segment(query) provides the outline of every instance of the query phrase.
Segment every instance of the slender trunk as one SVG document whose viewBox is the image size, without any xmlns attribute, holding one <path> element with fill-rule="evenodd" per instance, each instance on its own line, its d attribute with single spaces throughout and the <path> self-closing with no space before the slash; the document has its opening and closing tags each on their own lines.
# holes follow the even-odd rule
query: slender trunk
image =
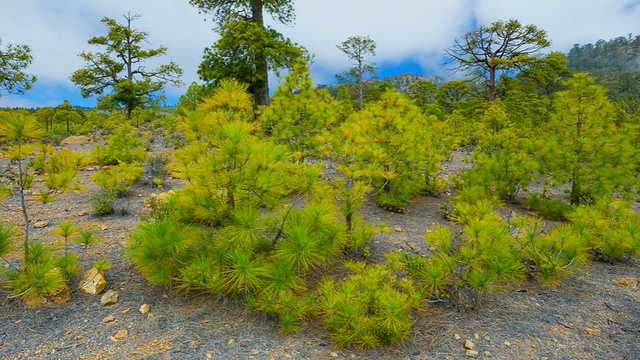
<svg viewBox="0 0 640 360">
<path fill-rule="evenodd" d="M 495 100 L 496 92 L 496 79 L 495 81 L 496 74 L 496 70 L 494 67 L 490 67 L 489 70 L 489 88 L 488 99 L 489 101 L 493 101 Z"/>
<path fill-rule="evenodd" d="M 127 37 L 127 58 L 126 62 L 127 70 L 127 80 L 129 81 L 129 85 L 133 87 L 133 79 L 132 60 L 133 62 L 132 55 L 132 44 L 131 33 L 132 35 L 131 24 L 132 18 L 130 14 L 127 18 L 127 24 L 128 28 Z M 131 118 L 131 114 L 133 109 L 131 108 L 130 104 L 125 104 L 125 120 L 129 120 Z"/>
<path fill-rule="evenodd" d="M 578 114 L 576 125 L 576 135 L 573 146 L 574 146 L 574 153 L 576 157 L 576 163 L 574 166 L 572 173 L 571 200 L 571 204 L 579 204 L 581 199 L 580 198 L 581 193 L 580 184 L 580 180 L 579 167 L 582 166 L 581 161 L 581 155 L 582 151 L 579 140 L 581 139 L 582 121 L 581 115 Z M 580 97 L 577 102 L 581 102 Z"/>
<path fill-rule="evenodd" d="M 256 58 L 256 79 L 253 84 L 254 98 L 257 105 L 269 105 L 270 100 L 269 97 L 268 70 L 268 65 L 266 55 L 263 53 Z M 263 8 L 263 0 L 251 0 L 252 22 L 264 29 Z"/>
<path fill-rule="evenodd" d="M 18 188 L 20 200 L 21 210 L 23 216 L 24 226 L 24 230 L 23 245 L 24 249 L 25 259 L 26 260 L 28 256 L 29 240 L 29 219 L 27 211 L 27 206 L 24 193 L 25 187 L 26 175 L 22 166 L 22 160 L 18 160 L 18 172 L 19 180 L 18 182 L 19 188 Z M 18 149 L 20 153 L 21 144 L 18 140 Z"/>
</svg>

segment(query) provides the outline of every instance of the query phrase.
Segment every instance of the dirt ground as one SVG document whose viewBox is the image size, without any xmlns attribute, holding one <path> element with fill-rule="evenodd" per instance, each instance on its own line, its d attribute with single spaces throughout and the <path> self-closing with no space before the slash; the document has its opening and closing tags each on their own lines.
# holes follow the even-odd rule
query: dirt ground
<svg viewBox="0 0 640 360">
<path fill-rule="evenodd" d="M 77 290 L 79 280 L 72 284 L 72 299 L 64 305 L 31 309 L 16 299 L 7 299 L 6 290 L 0 290 L 0 359 L 425 359 L 459 359 L 470 358 L 523 359 L 640 359 L 640 260 L 633 257 L 617 264 L 593 263 L 565 279 L 556 287 L 549 287 L 530 281 L 501 293 L 485 295 L 481 308 L 469 312 L 459 312 L 447 303 L 431 304 L 414 316 L 414 332 L 406 341 L 392 346 L 369 350 L 337 349 L 319 322 L 315 320 L 305 324 L 299 333 L 283 335 L 278 332 L 276 320 L 245 311 L 242 305 L 227 299 L 195 294 L 188 296 L 174 294 L 169 289 L 151 286 L 121 255 L 129 233 L 145 210 L 143 200 L 153 192 L 150 188 L 138 185 L 133 188 L 130 196 L 117 204 L 117 214 L 101 217 L 92 215 L 89 199 L 97 187 L 88 180 L 94 170 L 85 170 L 79 175 L 87 190 L 67 194 L 48 205 L 34 208 L 33 221 L 49 221 L 49 226 L 35 232 L 45 242 L 56 237 L 50 233 L 58 220 L 71 219 L 80 225 L 94 224 L 100 227 L 105 241 L 90 248 L 81 260 L 86 269 L 93 260 L 106 256 L 113 262 L 113 267 L 105 272 L 108 288 L 119 292 L 118 302 L 112 306 L 100 307 L 100 296 L 87 295 Z M 439 198 L 419 196 L 402 214 L 387 212 L 368 202 L 361 210 L 361 215 L 369 222 L 387 224 L 393 231 L 375 236 L 371 243 L 371 256 L 368 261 L 380 261 L 387 252 L 396 250 L 422 252 L 427 249 L 421 237 L 429 226 L 446 223 L 440 206 L 449 198 L 444 192 Z M 443 173 L 450 173 L 460 167 L 463 154 L 459 154 L 444 166 Z M 13 207 L 1 215 L 7 221 L 20 225 L 20 217 Z M 143 316 L 138 310 L 142 304 L 150 305 L 150 312 Z M 504 211 L 525 211 L 514 206 Z M 102 322 L 108 316 L 114 316 L 114 321 Z M 177 186 L 177 182 L 170 181 L 167 187 Z"/>
</svg>

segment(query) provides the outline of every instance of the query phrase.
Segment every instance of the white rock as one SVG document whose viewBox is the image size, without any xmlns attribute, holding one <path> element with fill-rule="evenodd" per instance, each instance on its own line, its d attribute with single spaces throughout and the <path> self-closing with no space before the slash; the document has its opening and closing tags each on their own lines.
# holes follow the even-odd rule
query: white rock
<svg viewBox="0 0 640 360">
<path fill-rule="evenodd" d="M 118 294 L 116 291 L 112 290 L 108 290 L 101 298 L 101 306 L 105 306 L 110 305 L 117 303 L 118 298 Z"/>
<path fill-rule="evenodd" d="M 94 268 L 92 268 L 85 272 L 80 283 L 80 290 L 84 293 L 92 295 L 96 295 L 101 293 L 104 290 L 106 283 L 104 276 L 103 271 L 99 271 Z"/>
</svg>

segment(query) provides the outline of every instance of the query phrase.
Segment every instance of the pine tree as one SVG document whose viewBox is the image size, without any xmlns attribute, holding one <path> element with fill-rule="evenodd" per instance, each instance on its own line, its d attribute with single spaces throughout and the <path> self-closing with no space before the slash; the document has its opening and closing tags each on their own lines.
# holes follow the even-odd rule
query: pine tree
<svg viewBox="0 0 640 360">
<path fill-rule="evenodd" d="M 536 140 L 536 155 L 542 175 L 548 175 L 558 184 L 569 184 L 570 203 L 575 204 L 588 202 L 600 196 L 615 192 L 622 194 L 628 193 L 635 177 L 634 149 L 630 146 L 629 139 L 615 122 L 615 109 L 607 98 L 603 88 L 595 84 L 593 79 L 584 74 L 576 74 L 574 78 L 564 83 L 568 89 L 555 94 L 552 104 L 553 115 L 545 135 Z"/>
</svg>

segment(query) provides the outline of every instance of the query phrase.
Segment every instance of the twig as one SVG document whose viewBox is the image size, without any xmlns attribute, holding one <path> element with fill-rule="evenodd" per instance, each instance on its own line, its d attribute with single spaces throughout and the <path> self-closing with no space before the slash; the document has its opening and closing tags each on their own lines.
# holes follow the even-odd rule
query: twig
<svg viewBox="0 0 640 360">
<path fill-rule="evenodd" d="M 21 296 L 27 293 L 32 290 L 32 287 L 30 287 L 30 288 L 19 294 L 10 296 L 7 296 L 8 299 L 13 299 Z"/>
</svg>

